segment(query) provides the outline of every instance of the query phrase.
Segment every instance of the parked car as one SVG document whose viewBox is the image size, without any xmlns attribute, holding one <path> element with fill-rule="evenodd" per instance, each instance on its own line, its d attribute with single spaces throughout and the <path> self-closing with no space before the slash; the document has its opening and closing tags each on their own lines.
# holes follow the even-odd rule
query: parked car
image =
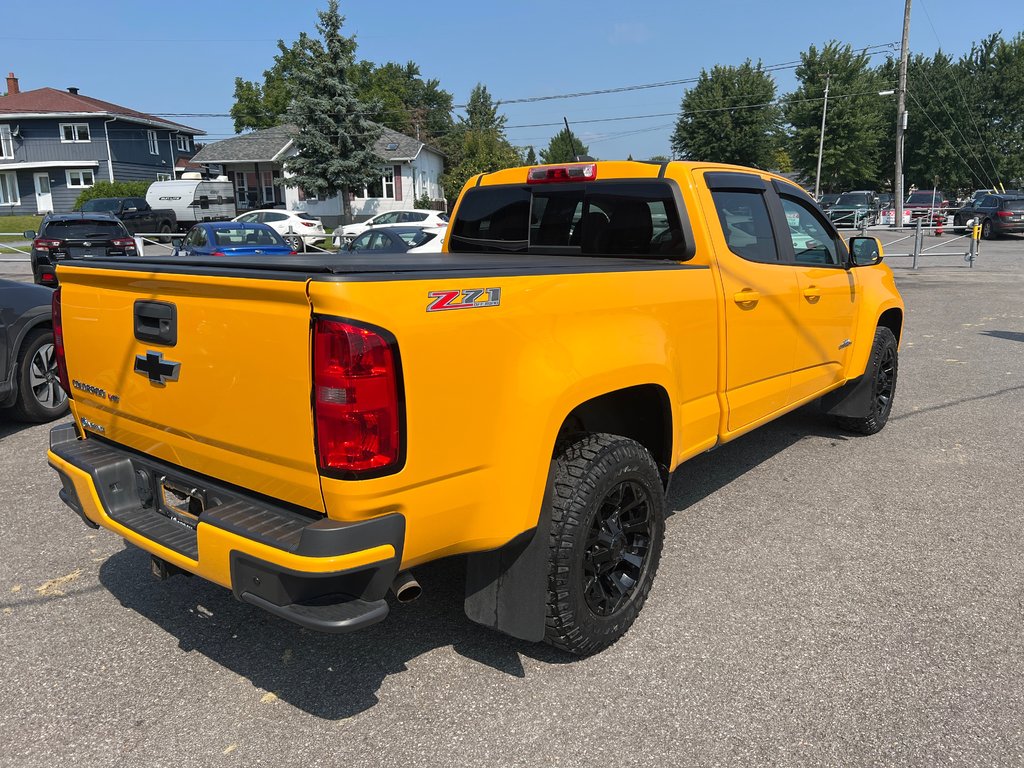
<svg viewBox="0 0 1024 768">
<path fill-rule="evenodd" d="M 404 226 L 406 227 L 378 227 L 359 235 L 348 245 L 347 250 L 352 251 L 382 253 L 431 252 L 440 252 L 440 246 L 443 241 L 444 230 L 433 230 L 420 227 Z M 432 243 L 436 245 L 432 248 L 427 248 Z"/>
<path fill-rule="evenodd" d="M 84 213 L 109 213 L 117 217 L 125 226 L 129 233 L 163 233 L 162 242 L 170 242 L 170 234 L 177 230 L 177 220 L 174 211 L 168 208 L 154 210 L 143 197 L 112 197 L 110 198 L 97 198 L 84 202 L 80 210 Z"/>
<path fill-rule="evenodd" d="M 41 221 L 39 233 L 31 230 L 24 232 L 25 237 L 33 241 L 30 259 L 35 283 L 53 287 L 57 285 L 56 266 L 61 260 L 69 258 L 88 258 L 98 256 L 139 256 L 136 242 L 122 222 L 115 216 L 109 213 L 89 213 L 79 212 L 67 214 L 50 214 Z"/>
<path fill-rule="evenodd" d="M 909 217 L 911 221 L 921 217 L 925 217 L 943 214 L 950 206 L 949 200 L 943 191 L 918 190 L 909 194 L 904 205 L 904 211 L 909 213 Z"/>
<path fill-rule="evenodd" d="M 52 310 L 53 290 L 28 283 L 0 280 L 0 408 L 17 420 L 35 422 L 49 421 L 64 415 L 68 409 L 68 399 L 59 379 L 52 327 Z"/>
<path fill-rule="evenodd" d="M 269 225 L 260 223 L 230 222 L 207 222 L 193 226 L 172 254 L 178 256 L 238 256 L 261 255 L 294 255 L 296 251 Z"/>
<path fill-rule="evenodd" d="M 1024 232 L 1024 196 L 1013 194 L 989 194 L 982 197 L 976 202 L 971 202 L 957 210 L 953 216 L 953 232 L 960 233 L 964 231 L 969 220 L 975 220 L 981 227 L 981 235 L 984 240 L 1005 234 Z"/>
<path fill-rule="evenodd" d="M 838 227 L 858 227 L 864 224 L 873 224 L 876 217 L 876 194 L 872 191 L 853 191 L 843 193 L 835 200 L 827 210 L 827 217 Z"/>
<path fill-rule="evenodd" d="M 823 210 L 828 210 L 841 195 L 837 193 L 824 193 L 820 195 L 818 202 L 820 206 Z"/>
<path fill-rule="evenodd" d="M 263 223 L 268 225 L 280 234 L 295 251 L 302 251 L 307 246 L 323 240 L 326 236 L 322 221 L 314 216 L 305 212 L 279 209 L 267 209 L 247 212 L 236 217 L 232 221 L 248 223 Z"/>
<path fill-rule="evenodd" d="M 446 227 L 448 220 L 448 214 L 444 212 L 425 209 L 411 209 L 389 211 L 377 215 L 363 222 L 346 225 L 335 231 L 334 246 L 341 248 L 341 239 L 351 240 L 371 228 L 382 226 L 407 225 L 421 227 Z"/>
</svg>

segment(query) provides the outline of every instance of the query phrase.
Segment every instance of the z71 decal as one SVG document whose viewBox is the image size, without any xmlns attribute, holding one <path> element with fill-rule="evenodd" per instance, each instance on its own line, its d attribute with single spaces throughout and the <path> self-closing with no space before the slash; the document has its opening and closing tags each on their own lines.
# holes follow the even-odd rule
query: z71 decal
<svg viewBox="0 0 1024 768">
<path fill-rule="evenodd" d="M 498 306 L 500 302 L 501 288 L 489 288 L 487 289 L 476 289 L 433 291 L 428 293 L 428 298 L 433 300 L 426 307 L 429 312 Z"/>
</svg>

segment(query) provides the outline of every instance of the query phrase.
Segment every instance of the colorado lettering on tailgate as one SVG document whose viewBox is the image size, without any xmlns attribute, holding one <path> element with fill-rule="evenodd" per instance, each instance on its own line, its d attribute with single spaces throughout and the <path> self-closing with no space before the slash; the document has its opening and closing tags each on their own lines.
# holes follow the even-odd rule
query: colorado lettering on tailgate
<svg viewBox="0 0 1024 768">
<path fill-rule="evenodd" d="M 476 289 L 433 291 L 428 293 L 428 298 L 434 299 L 427 306 L 427 312 L 499 306 L 501 288 L 489 288 L 487 289 Z M 483 296 L 487 297 L 481 300 Z"/>
</svg>

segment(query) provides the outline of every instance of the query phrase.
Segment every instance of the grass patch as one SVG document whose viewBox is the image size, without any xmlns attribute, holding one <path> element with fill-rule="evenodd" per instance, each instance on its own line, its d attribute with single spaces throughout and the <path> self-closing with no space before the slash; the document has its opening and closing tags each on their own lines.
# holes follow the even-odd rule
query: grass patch
<svg viewBox="0 0 1024 768">
<path fill-rule="evenodd" d="M 0 214 L 0 232 L 9 233 L 17 233 L 14 235 L 0 235 L 0 242 L 22 241 L 26 240 L 21 233 L 26 230 L 33 230 L 38 231 L 40 223 L 43 217 L 36 215 L 25 215 L 7 216 Z"/>
</svg>

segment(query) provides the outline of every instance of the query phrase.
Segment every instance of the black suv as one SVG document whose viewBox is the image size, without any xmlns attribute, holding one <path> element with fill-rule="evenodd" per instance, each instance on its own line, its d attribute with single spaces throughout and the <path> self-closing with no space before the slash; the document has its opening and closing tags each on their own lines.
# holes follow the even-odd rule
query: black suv
<svg viewBox="0 0 1024 768">
<path fill-rule="evenodd" d="M 990 239 L 1003 234 L 1024 232 L 1024 197 L 1016 194 L 990 194 L 983 196 L 975 202 L 969 203 L 954 213 L 953 225 L 955 233 L 964 231 L 967 221 L 972 220 L 981 225 L 981 235 L 983 239 Z"/>
<path fill-rule="evenodd" d="M 135 241 L 118 217 L 105 213 L 91 212 L 87 213 L 53 214 L 47 216 L 40 225 L 40 232 L 28 231 L 24 235 L 32 240 L 31 261 L 35 283 L 53 287 L 57 285 L 56 266 L 59 261 L 69 258 L 87 258 L 95 256 L 139 255 Z"/>
</svg>

